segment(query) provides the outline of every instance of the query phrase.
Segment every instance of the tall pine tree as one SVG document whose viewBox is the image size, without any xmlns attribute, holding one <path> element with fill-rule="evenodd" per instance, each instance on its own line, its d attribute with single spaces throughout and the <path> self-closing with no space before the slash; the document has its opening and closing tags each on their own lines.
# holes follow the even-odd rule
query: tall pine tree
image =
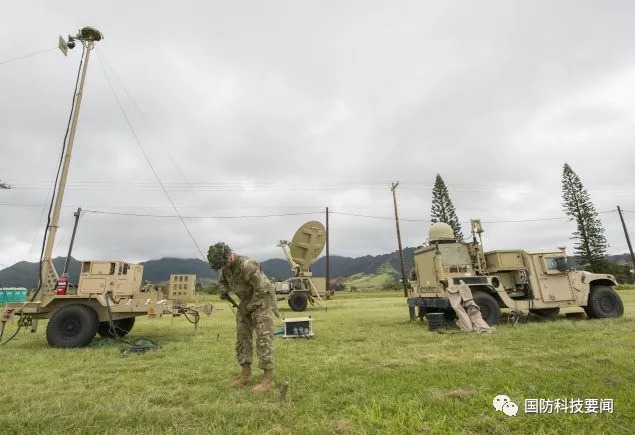
<svg viewBox="0 0 635 435">
<path fill-rule="evenodd" d="M 463 242 L 463 237 L 459 220 L 456 214 L 455 209 L 450 198 L 448 190 L 441 176 L 437 173 L 433 191 L 431 215 L 431 220 L 434 222 L 443 222 L 449 224 L 452 228 L 456 239 Z"/>
<path fill-rule="evenodd" d="M 593 272 L 608 272 L 608 263 L 606 259 L 606 251 L 608 246 L 600 220 L 587 191 L 583 186 L 579 178 L 566 162 L 563 167 L 562 180 L 563 210 L 568 217 L 576 223 L 576 230 L 573 234 L 573 238 L 577 241 L 574 245 L 575 254 L 579 256 L 584 264 Z"/>
</svg>

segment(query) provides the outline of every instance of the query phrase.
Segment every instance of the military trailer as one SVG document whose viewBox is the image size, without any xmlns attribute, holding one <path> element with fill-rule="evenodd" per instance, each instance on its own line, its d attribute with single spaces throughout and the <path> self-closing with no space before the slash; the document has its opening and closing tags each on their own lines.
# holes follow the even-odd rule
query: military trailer
<svg viewBox="0 0 635 435">
<path fill-rule="evenodd" d="M 137 316 L 159 317 L 165 314 L 179 314 L 185 308 L 174 304 L 171 300 L 160 299 L 157 291 L 141 292 L 142 266 L 117 260 L 112 261 L 85 261 L 81 264 L 79 283 L 76 287 L 70 286 L 65 276 L 58 277 L 53 267 L 52 262 L 48 262 L 49 280 L 43 284 L 40 290 L 41 296 L 33 295 L 32 300 L 22 303 L 10 303 L 5 305 L 0 327 L 0 337 L 7 322 L 15 315 L 20 317 L 20 325 L 36 331 L 38 319 L 49 319 L 46 330 L 46 341 L 53 347 L 83 347 L 88 345 L 98 332 L 100 336 L 110 338 L 123 337 L 128 334 L 133 327 Z"/>
<path fill-rule="evenodd" d="M 32 332 L 36 332 L 39 319 L 49 319 L 45 337 L 51 346 L 66 348 L 87 346 L 98 332 L 103 337 L 123 338 L 132 328 L 138 315 L 153 318 L 169 313 L 174 315 L 191 313 L 195 310 L 159 297 L 159 293 L 146 287 L 141 291 L 143 266 L 119 260 L 107 261 L 84 261 L 81 266 L 78 286 L 71 286 L 65 269 L 59 276 L 51 260 L 69 168 L 85 78 L 90 54 L 96 42 L 102 40 L 103 36 L 96 28 L 84 27 L 75 37 L 69 36 L 68 43 L 60 37 L 60 48 L 65 55 L 79 41 L 84 47 L 81 74 L 78 78 L 78 88 L 69 125 L 69 135 L 65 147 L 63 165 L 58 169 L 59 183 L 55 189 L 53 213 L 47 231 L 45 248 L 40 263 L 39 286 L 29 294 L 25 302 L 5 304 L 0 321 L 0 343 L 7 323 L 14 317 L 19 317 L 18 328 L 13 336 L 23 327 L 30 327 Z M 80 211 L 78 210 L 66 264 L 70 257 Z"/>
<path fill-rule="evenodd" d="M 317 295 L 329 299 L 333 294 L 326 289 L 326 277 L 311 277 L 310 279 L 305 277 L 292 277 L 284 281 L 274 282 L 276 295 L 278 300 L 287 300 L 290 308 L 295 311 L 302 311 L 306 309 L 309 301 L 315 301 L 314 296 Z"/>
<path fill-rule="evenodd" d="M 434 223 L 429 230 L 428 244 L 415 250 L 407 301 L 411 321 L 416 319 L 415 311 L 418 307 L 420 318 L 428 313 L 444 313 L 447 320 L 452 320 L 456 317 L 448 298 L 448 287 L 459 285 L 462 281 L 469 286 L 474 300 L 479 307 L 483 318 L 489 325 L 498 323 L 501 317 L 501 308 L 534 313 L 541 316 L 555 316 L 563 307 L 582 307 L 589 318 L 603 318 L 623 316 L 623 302 L 614 287 L 618 284 L 613 276 L 573 270 L 569 267 L 564 247 L 544 251 L 502 250 L 483 252 L 481 236 L 483 230 L 479 220 L 472 220 L 472 242 L 461 242 L 456 240 L 451 227 L 444 223 Z"/>
</svg>

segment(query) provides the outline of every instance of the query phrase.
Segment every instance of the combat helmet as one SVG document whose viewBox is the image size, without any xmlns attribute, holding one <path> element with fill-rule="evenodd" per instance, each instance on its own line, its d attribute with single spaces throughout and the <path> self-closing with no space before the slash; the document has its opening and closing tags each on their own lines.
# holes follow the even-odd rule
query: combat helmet
<svg viewBox="0 0 635 435">
<path fill-rule="evenodd" d="M 216 270 L 220 270 L 225 263 L 231 252 L 231 248 L 223 242 L 219 242 L 215 244 L 210 246 L 208 252 L 207 257 L 210 268 Z"/>
</svg>

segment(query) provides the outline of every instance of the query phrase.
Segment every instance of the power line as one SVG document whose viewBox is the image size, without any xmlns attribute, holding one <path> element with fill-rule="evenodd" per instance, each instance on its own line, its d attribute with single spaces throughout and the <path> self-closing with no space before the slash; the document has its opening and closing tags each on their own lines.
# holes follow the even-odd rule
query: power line
<svg viewBox="0 0 635 435">
<path fill-rule="evenodd" d="M 232 191 L 239 190 L 243 191 L 316 190 L 339 190 L 343 189 L 352 190 L 384 190 L 385 186 L 370 182 L 330 182 L 326 181 L 313 183 L 297 183 L 291 184 L 279 182 L 261 182 L 247 186 L 240 182 L 192 182 L 183 177 L 186 183 L 172 182 L 164 182 L 163 185 L 170 190 L 177 191 L 181 190 L 218 191 Z M 77 190 L 91 189 L 100 190 L 134 189 L 145 190 L 157 190 L 156 185 L 150 182 L 136 181 L 127 182 L 115 181 L 85 181 L 68 182 L 68 187 Z M 517 191 L 559 191 L 555 188 L 546 189 L 535 186 L 529 187 L 516 186 L 476 185 L 447 185 L 457 192 L 474 192 Z M 39 185 L 49 182 L 45 180 L 5 180 L 16 189 L 25 190 L 42 189 L 46 186 Z M 598 188 L 594 189 L 586 189 L 590 192 L 608 192 L 616 194 L 629 194 L 635 192 L 635 188 Z M 411 187 L 405 186 L 406 189 L 418 191 L 427 190 L 430 186 L 426 185 L 422 187 Z M 173 159 L 169 156 L 177 169 L 179 169 Z"/>
<path fill-rule="evenodd" d="M 199 252 L 204 261 L 206 258 L 180 214 L 177 208 L 159 177 L 158 174 L 152 165 L 137 135 L 136 134 L 128 117 L 124 110 L 120 101 L 105 70 L 100 53 L 98 50 L 98 57 L 106 80 L 120 110 L 136 142 L 146 161 L 156 178 L 167 198 L 184 227 L 189 236 Z"/>
<path fill-rule="evenodd" d="M 556 220 L 571 219 L 567 216 L 563 216 L 559 217 L 555 217 L 541 218 L 531 219 L 509 220 L 487 221 L 482 221 L 482 223 L 490 224 L 507 223 L 519 223 L 530 222 L 549 221 Z M 365 215 L 352 213 L 330 211 L 330 213 L 351 216 L 375 219 L 389 220 L 393 220 L 393 217 Z M 430 223 L 430 220 L 416 219 L 406 219 L 400 218 L 401 221 L 418 222 L 423 222 Z M 607 210 L 598 212 L 598 214 L 605 213 L 615 212 L 617 210 Z M 469 224 L 471 221 L 461 221 L 461 223 Z"/>
<path fill-rule="evenodd" d="M 103 62 L 117 80 L 137 111 L 150 129 L 151 132 L 161 147 L 168 157 L 170 161 L 186 184 L 189 191 L 191 191 L 197 199 L 203 209 L 206 210 L 206 207 L 201 198 L 196 193 L 192 185 L 168 150 L 163 143 L 159 136 L 154 129 L 152 125 L 133 97 L 117 74 L 107 61 L 104 54 L 99 49 L 98 54 Z"/>
<path fill-rule="evenodd" d="M 81 211 L 87 213 L 111 215 L 141 217 L 164 218 L 198 219 L 231 219 L 254 218 L 284 217 L 289 216 L 312 215 L 318 214 L 322 215 L 323 211 L 296 213 L 270 214 L 264 215 L 244 215 L 222 216 L 195 216 L 173 215 L 158 215 L 154 214 L 132 213 L 106 212 L 108 211 L 86 209 Z"/>
<path fill-rule="evenodd" d="M 4 60 L 5 61 L 0 61 L 0 65 L 2 65 L 13 62 L 19 60 L 34 56 L 38 54 L 54 50 L 58 48 L 59 47 L 52 47 L 54 48 L 49 48 L 30 53 L 25 55 L 10 59 Z"/>
<path fill-rule="evenodd" d="M 290 216 L 315 215 L 323 215 L 323 211 L 311 211 L 307 212 L 301 212 L 270 214 L 246 215 L 236 215 L 224 216 L 218 215 L 209 216 L 205 215 L 201 216 L 196 216 L 180 215 L 182 219 L 230 219 L 253 218 L 285 217 Z M 172 218 L 179 217 L 179 215 L 165 215 L 148 213 L 132 213 L 118 212 L 95 209 L 82 209 L 82 213 L 86 213 L 110 215 L 138 217 L 167 218 Z M 511 220 L 481 221 L 484 223 L 490 224 L 507 223 L 517 223 L 534 222 L 558 220 L 566 220 L 571 218 L 565 216 L 552 217 Z M 329 213 L 339 215 L 365 218 L 383 220 L 393 220 L 393 217 L 334 211 L 330 210 Z M 400 218 L 401 221 L 432 223 L 427 219 L 416 219 Z M 598 211 L 598 214 L 615 213 L 615 209 Z M 41 206 L 34 204 L 9 204 L 7 205 L 28 206 Z M 134 206 L 123 206 L 120 208 L 134 208 Z M 623 213 L 635 213 L 631 211 L 622 210 Z M 260 207 L 239 207 L 246 208 L 258 209 Z M 461 222 L 469 225 L 470 221 L 461 221 Z M 0 203 L 0 205 L 6 205 L 6 203 Z M 300 208 L 308 208 L 306 207 L 297 207 Z"/>
</svg>

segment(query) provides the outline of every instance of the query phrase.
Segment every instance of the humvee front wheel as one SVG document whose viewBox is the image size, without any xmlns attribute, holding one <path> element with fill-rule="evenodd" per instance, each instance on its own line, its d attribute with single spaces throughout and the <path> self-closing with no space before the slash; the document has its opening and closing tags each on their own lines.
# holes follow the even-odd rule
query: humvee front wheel
<svg viewBox="0 0 635 435">
<path fill-rule="evenodd" d="M 307 299 L 306 295 L 299 293 L 292 295 L 288 300 L 288 303 L 290 307 L 293 311 L 303 311 L 306 309 L 308 300 Z"/>
<path fill-rule="evenodd" d="M 135 323 L 135 317 L 131 317 L 127 318 L 119 319 L 112 321 L 112 328 L 110 322 L 100 322 L 98 329 L 99 335 L 104 338 L 111 338 L 124 337 L 130 332 L 133 327 Z M 113 326 L 116 329 L 113 332 Z"/>
<path fill-rule="evenodd" d="M 612 318 L 621 317 L 624 312 L 624 308 L 623 303 L 618 293 L 610 287 L 602 285 L 592 286 L 589 295 L 587 305 L 584 309 L 589 318 Z"/>
<path fill-rule="evenodd" d="M 46 335 L 47 340 L 50 346 L 61 348 L 70 348 L 83 347 L 88 345 L 94 337 L 97 331 L 99 324 L 97 315 L 93 309 L 88 306 L 80 304 L 74 304 L 65 306 L 56 311 L 50 319 L 47 326 Z"/>
<path fill-rule="evenodd" d="M 482 317 L 488 325 L 498 324 L 501 316 L 501 312 L 500 307 L 498 303 L 494 297 L 487 293 L 481 290 L 472 291 L 473 298 L 475 302 L 479 307 L 481 312 Z"/>
</svg>

